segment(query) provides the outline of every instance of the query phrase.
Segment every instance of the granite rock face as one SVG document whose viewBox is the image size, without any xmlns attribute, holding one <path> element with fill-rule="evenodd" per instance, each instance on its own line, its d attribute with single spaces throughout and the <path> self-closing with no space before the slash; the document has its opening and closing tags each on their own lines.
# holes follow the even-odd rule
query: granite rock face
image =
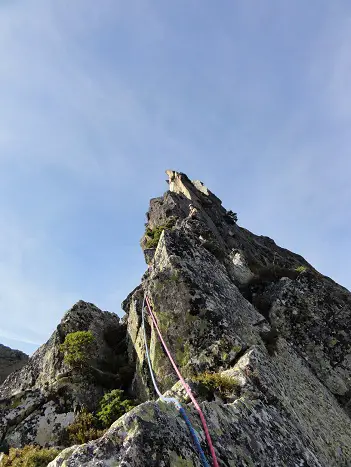
<svg viewBox="0 0 351 467">
<path fill-rule="evenodd" d="M 9 446 L 21 447 L 27 444 L 37 444 L 41 446 L 52 446 L 60 444 L 59 440 L 62 429 L 73 422 L 76 412 L 83 408 L 90 410 L 94 409 L 106 389 L 112 389 L 123 382 L 119 370 L 126 365 L 126 328 L 121 323 L 117 315 L 99 310 L 95 305 L 80 301 L 67 312 L 47 343 L 41 346 L 21 369 L 9 375 L 0 387 L 0 439 Z M 74 370 L 65 364 L 60 347 L 68 333 L 88 330 L 92 332 L 96 342 L 96 353 L 90 364 L 89 371 L 83 372 Z"/>
<path fill-rule="evenodd" d="M 147 220 L 147 228 L 141 242 L 148 268 L 140 283 L 122 303 L 126 314 L 116 328 L 124 330 L 121 348 L 114 349 L 113 355 L 123 354 L 134 375 L 125 388 L 142 403 L 114 422 L 101 438 L 82 445 L 66 448 L 49 466 L 54 467 L 180 466 L 188 467 L 201 465 L 184 420 L 175 407 L 156 398 L 146 361 L 141 318 L 144 295 L 148 296 L 165 340 L 180 369 L 198 400 L 206 418 L 220 466 L 234 467 L 259 466 L 350 467 L 351 463 L 350 397 L 351 393 L 351 343 L 350 334 L 351 312 L 351 295 L 349 291 L 319 273 L 302 257 L 276 245 L 270 238 L 255 235 L 238 225 L 235 213 L 226 210 L 219 199 L 199 181 L 192 181 L 184 174 L 168 170 L 169 190 L 162 197 L 151 200 Z M 199 417 L 177 379 L 149 318 L 146 325 L 152 364 L 158 384 L 164 395 L 176 397 L 181 401 L 199 436 L 203 448 L 211 464 L 211 458 Z M 31 373 L 24 369 L 23 377 L 5 383 L 0 390 L 5 398 L 13 397 L 9 387 L 16 385 L 37 403 L 45 381 L 44 373 L 51 374 L 51 382 L 55 381 L 63 363 L 49 358 L 47 371 Z M 205 391 L 196 378 L 203 373 L 217 373 L 236 384 L 225 394 L 219 387 Z M 77 384 L 75 400 L 89 406 L 88 393 Z M 32 379 L 23 386 L 18 382 L 31 374 Z M 71 412 L 62 410 L 65 417 Z M 46 361 L 42 354 L 38 361 Z"/>
<path fill-rule="evenodd" d="M 258 346 L 253 346 L 226 374 L 240 379 L 243 393 L 234 402 L 204 401 L 201 406 L 209 425 L 220 465 L 227 466 L 282 466 L 332 466 L 347 465 L 350 454 L 349 419 L 343 411 L 336 408 L 334 399 L 315 377 L 311 377 L 309 371 L 284 341 L 279 346 L 276 357 L 268 362 L 266 352 Z M 49 465 L 53 467 L 82 465 L 91 467 L 116 465 L 141 466 L 201 466 L 186 426 L 174 406 L 159 402 L 145 402 L 115 422 L 100 440 L 67 449 Z M 190 406 L 186 409 L 193 425 L 199 433 L 202 444 L 206 446 L 200 422 L 195 411 Z M 287 370 L 291 379 L 284 380 Z"/>
<path fill-rule="evenodd" d="M 347 290 L 320 274 L 302 257 L 278 246 L 270 238 L 255 235 L 237 225 L 235 215 L 223 208 L 221 201 L 199 181 L 191 182 L 186 175 L 168 170 L 169 190 L 162 198 L 151 199 L 146 233 L 141 242 L 148 268 L 140 285 L 124 301 L 128 334 L 128 356 L 136 370 L 131 389 L 144 402 L 114 423 L 101 439 L 63 451 L 57 459 L 51 463 L 52 467 L 105 466 L 196 466 L 201 465 L 184 422 L 174 408 L 159 401 L 150 402 L 154 393 L 146 363 L 141 324 L 141 311 L 144 293 L 149 297 L 166 341 L 189 384 L 195 376 L 205 372 L 216 372 L 234 379 L 241 389 L 228 398 L 216 393 L 211 398 L 203 399 L 195 384 L 192 391 L 200 397 L 220 466 L 351 466 L 351 440 L 349 410 L 351 388 L 350 349 L 351 296 Z M 185 405 L 209 458 L 209 453 L 198 417 L 181 388 L 150 322 L 146 326 L 150 341 L 151 359 L 158 383 L 167 396 L 174 393 Z M 149 236 L 164 226 L 156 248 L 148 248 Z"/>
<path fill-rule="evenodd" d="M 0 344 L 0 385 L 4 381 L 9 374 L 23 367 L 26 363 L 29 357 L 22 352 L 18 350 L 14 350 L 4 345 Z"/>
</svg>

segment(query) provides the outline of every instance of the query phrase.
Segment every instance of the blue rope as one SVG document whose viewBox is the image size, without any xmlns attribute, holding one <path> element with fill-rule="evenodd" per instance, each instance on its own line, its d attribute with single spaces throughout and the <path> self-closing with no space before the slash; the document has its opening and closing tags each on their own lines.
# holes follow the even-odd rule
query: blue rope
<svg viewBox="0 0 351 467">
<path fill-rule="evenodd" d="M 197 434 L 192 425 L 183 407 L 181 405 L 178 409 L 184 420 L 187 426 L 193 439 L 193 441 L 197 449 L 203 466 L 206 467 L 210 467 L 206 457 L 204 453 L 199 440 Z"/>
<path fill-rule="evenodd" d="M 190 432 L 192 438 L 200 457 L 203 467 L 210 467 L 210 466 L 202 448 L 196 432 L 191 423 L 184 409 L 180 403 L 177 399 L 173 398 L 164 397 L 160 391 L 157 385 L 153 371 L 152 366 L 151 360 L 147 343 L 147 339 L 145 327 L 145 315 L 144 311 L 145 305 L 145 296 L 144 298 L 142 308 L 142 324 L 146 356 L 154 388 L 157 394 L 162 401 L 168 403 L 173 403 L 183 418 Z"/>
</svg>

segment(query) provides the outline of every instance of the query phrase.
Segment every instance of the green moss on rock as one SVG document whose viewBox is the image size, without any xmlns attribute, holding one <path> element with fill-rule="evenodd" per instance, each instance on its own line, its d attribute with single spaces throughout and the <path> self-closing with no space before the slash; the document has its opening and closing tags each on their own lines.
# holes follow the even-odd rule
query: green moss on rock
<svg viewBox="0 0 351 467">
<path fill-rule="evenodd" d="M 145 244 L 145 248 L 149 249 L 157 247 L 160 237 L 163 231 L 171 228 L 174 227 L 176 220 L 174 217 L 171 217 L 163 224 L 157 226 L 152 229 L 148 227 L 147 228 L 145 232 L 146 241 Z"/>
<path fill-rule="evenodd" d="M 190 347 L 189 343 L 186 342 L 183 347 L 183 351 L 182 349 L 178 349 L 176 353 L 176 355 L 177 363 L 178 363 L 180 367 L 183 367 L 189 362 L 190 358 Z"/>
</svg>

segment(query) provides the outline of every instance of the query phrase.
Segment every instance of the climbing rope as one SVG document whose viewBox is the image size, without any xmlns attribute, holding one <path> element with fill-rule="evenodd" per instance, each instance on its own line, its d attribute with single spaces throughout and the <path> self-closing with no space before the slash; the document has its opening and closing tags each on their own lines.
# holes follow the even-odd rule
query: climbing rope
<svg viewBox="0 0 351 467">
<path fill-rule="evenodd" d="M 145 352 L 154 388 L 157 394 L 162 401 L 168 403 L 173 403 L 179 412 L 182 416 L 190 432 L 195 445 L 200 457 L 203 467 L 210 467 L 207 459 L 204 453 L 195 430 L 194 429 L 184 409 L 176 398 L 164 397 L 160 391 L 157 385 L 152 367 L 152 365 L 148 347 L 147 340 L 145 325 L 145 315 L 144 311 L 145 305 L 145 296 L 144 298 L 142 308 L 142 325 L 143 333 L 145 348 Z"/>
<path fill-rule="evenodd" d="M 219 466 L 215 452 L 210 434 L 207 425 L 204 415 L 190 388 L 182 376 L 162 336 L 162 334 L 159 328 L 156 317 L 153 312 L 149 300 L 147 296 L 145 296 L 145 300 L 147 308 L 160 340 L 169 359 L 180 381 L 194 405 L 200 417 L 202 423 L 206 438 L 211 454 L 213 462 L 213 467 L 219 467 Z"/>
</svg>

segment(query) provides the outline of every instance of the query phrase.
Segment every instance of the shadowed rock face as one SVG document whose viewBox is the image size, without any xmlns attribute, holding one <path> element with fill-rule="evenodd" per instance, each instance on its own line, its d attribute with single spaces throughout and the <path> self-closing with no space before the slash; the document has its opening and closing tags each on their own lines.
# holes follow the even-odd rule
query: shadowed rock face
<svg viewBox="0 0 351 467">
<path fill-rule="evenodd" d="M 28 359 L 29 356 L 18 350 L 14 350 L 1 344 L 0 345 L 0 385 L 10 373 L 23 367 Z"/>
<path fill-rule="evenodd" d="M 329 467 L 350 466 L 351 452 L 350 416 L 351 370 L 350 326 L 351 320 L 350 293 L 330 279 L 321 275 L 302 257 L 278 246 L 268 237 L 258 236 L 237 225 L 235 215 L 223 207 L 221 201 L 199 181 L 192 181 L 184 174 L 169 170 L 169 191 L 159 198 L 152 199 L 147 217 L 147 230 L 141 241 L 148 267 L 140 285 L 131 292 L 123 304 L 126 315 L 120 324 L 126 328 L 127 338 L 122 349 L 114 352 L 126 352 L 129 364 L 136 372 L 128 390 L 144 402 L 114 423 L 101 439 L 66 449 L 51 463 L 50 467 L 107 466 L 201 466 L 185 423 L 173 407 L 156 400 L 146 361 L 141 324 L 141 310 L 144 293 L 148 295 L 165 339 L 182 372 L 197 396 L 206 417 L 220 466 L 298 466 Z M 200 421 L 179 384 L 149 321 L 146 325 L 149 340 L 152 363 L 159 386 L 168 396 L 174 395 L 181 400 L 199 436 L 206 455 L 210 457 Z M 216 388 L 208 393 L 194 378 L 204 372 L 219 373 L 237 384 L 225 394 Z M 159 239 L 156 248 L 148 248 L 150 237 Z M 33 384 L 37 384 L 42 376 L 35 376 Z"/>
</svg>

